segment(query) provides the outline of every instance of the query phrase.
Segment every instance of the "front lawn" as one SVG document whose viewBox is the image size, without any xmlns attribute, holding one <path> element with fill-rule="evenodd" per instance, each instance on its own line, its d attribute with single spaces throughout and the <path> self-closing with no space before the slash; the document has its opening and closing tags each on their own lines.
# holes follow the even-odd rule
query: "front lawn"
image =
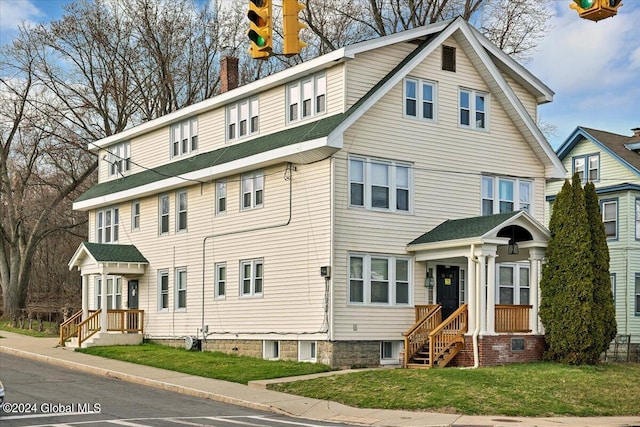
<svg viewBox="0 0 640 427">
<path fill-rule="evenodd" d="M 218 352 L 208 352 L 192 351 L 151 343 L 146 343 L 139 346 L 123 346 L 93 347 L 75 350 L 85 353 L 179 372 L 188 374 L 246 384 L 250 381 L 303 375 L 329 371 L 329 367 L 325 365 L 299 362 L 283 361 L 272 361 L 242 356 L 230 355 Z"/>
<path fill-rule="evenodd" d="M 26 329 L 12 327 L 10 326 L 11 322 L 10 320 L 0 320 L 0 330 L 36 337 L 44 337 L 48 338 L 53 337 L 59 337 L 59 335 L 56 331 L 58 326 L 52 322 L 43 322 L 44 328 L 43 333 L 33 329 Z M 35 320 L 33 323 L 35 327 L 37 327 L 37 323 Z"/>
<path fill-rule="evenodd" d="M 451 368 L 424 370 L 376 370 L 273 385 L 270 389 L 303 396 L 340 402 L 347 405 L 364 408 L 402 409 L 477 415 L 539 416 L 595 416 L 640 415 L 640 364 L 606 364 L 598 366 L 570 366 L 551 363 L 531 363 L 475 369 L 477 370 Z"/>
</svg>

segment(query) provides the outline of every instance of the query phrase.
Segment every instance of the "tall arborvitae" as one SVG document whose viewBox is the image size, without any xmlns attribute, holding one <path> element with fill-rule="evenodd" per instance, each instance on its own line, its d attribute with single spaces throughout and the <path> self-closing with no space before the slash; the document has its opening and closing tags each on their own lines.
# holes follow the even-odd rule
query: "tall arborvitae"
<svg viewBox="0 0 640 427">
<path fill-rule="evenodd" d="M 553 360 L 575 364 L 593 363 L 594 338 L 592 334 L 594 327 L 593 311 L 596 309 L 593 298 L 593 284 L 595 280 L 592 265 L 593 257 L 584 193 L 578 176 L 574 175 L 572 184 L 566 181 L 554 204 L 550 225 L 551 238 L 547 250 L 547 261 L 542 271 L 540 317 L 545 329 L 545 336 L 548 346 L 547 357 Z"/>
<path fill-rule="evenodd" d="M 593 290 L 594 308 L 594 316 L 596 324 L 597 337 L 594 350 L 594 356 L 598 358 L 600 354 L 606 350 L 617 333 L 617 329 L 609 269 L 610 265 L 610 260 L 608 246 L 606 240 L 606 234 L 594 183 L 588 183 L 585 187 L 585 199 L 591 237 L 591 251 L 593 255 L 593 261 L 592 265 L 595 277 Z"/>
</svg>

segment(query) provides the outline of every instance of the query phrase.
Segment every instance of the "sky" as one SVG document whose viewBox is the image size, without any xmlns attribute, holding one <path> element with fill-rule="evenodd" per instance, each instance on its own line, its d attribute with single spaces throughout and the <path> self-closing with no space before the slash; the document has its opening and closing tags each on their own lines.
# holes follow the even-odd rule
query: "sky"
<svg viewBox="0 0 640 427">
<path fill-rule="evenodd" d="M 640 127 L 640 33 L 637 29 L 637 24 L 640 20 L 640 0 L 624 0 L 617 16 L 596 22 L 580 19 L 575 11 L 569 8 L 570 0 L 554 0 L 555 14 L 550 23 L 551 30 L 537 48 L 532 60 L 523 65 L 544 83 L 555 92 L 554 102 L 539 106 L 539 118 L 544 122 L 556 127 L 555 135 L 548 135 L 549 142 L 555 150 L 567 139 L 578 125 L 630 136 L 632 128 Z M 72 0 L 0 0 L 0 44 L 6 44 L 16 32 L 18 24 L 23 21 L 37 23 L 59 18 L 63 12 L 63 6 Z"/>
</svg>

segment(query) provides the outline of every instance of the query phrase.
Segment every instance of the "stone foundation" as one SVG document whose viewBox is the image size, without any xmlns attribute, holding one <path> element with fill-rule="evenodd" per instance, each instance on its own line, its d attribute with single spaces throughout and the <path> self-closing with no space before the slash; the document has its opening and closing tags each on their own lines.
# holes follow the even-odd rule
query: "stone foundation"
<svg viewBox="0 0 640 427">
<path fill-rule="evenodd" d="M 537 361 L 541 360 L 545 349 L 545 341 L 543 335 L 493 335 L 478 337 L 479 361 L 479 366 L 492 366 L 503 365 L 513 363 L 521 363 Z M 473 351 L 473 340 L 472 336 L 465 336 L 465 346 L 447 366 L 459 366 L 466 367 L 473 366 L 474 362 Z M 512 349 L 512 339 L 521 340 L 515 343 L 517 348 Z M 517 344 L 523 344 L 522 349 L 518 348 Z"/>
</svg>

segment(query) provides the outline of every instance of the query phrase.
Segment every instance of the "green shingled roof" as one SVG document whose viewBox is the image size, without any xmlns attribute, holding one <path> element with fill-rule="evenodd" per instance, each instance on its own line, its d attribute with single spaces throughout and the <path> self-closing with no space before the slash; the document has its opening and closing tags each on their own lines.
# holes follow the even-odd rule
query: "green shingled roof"
<svg viewBox="0 0 640 427">
<path fill-rule="evenodd" d="M 114 262 L 137 263 L 149 263 L 146 259 L 135 246 L 131 245 L 107 244 L 84 242 L 82 244 L 91 255 L 97 262 Z"/>
<path fill-rule="evenodd" d="M 448 220 L 435 227 L 435 228 L 412 241 L 409 245 L 413 245 L 463 239 L 483 236 L 485 234 L 510 218 L 520 213 L 519 211 L 505 213 L 453 220 Z"/>
</svg>

